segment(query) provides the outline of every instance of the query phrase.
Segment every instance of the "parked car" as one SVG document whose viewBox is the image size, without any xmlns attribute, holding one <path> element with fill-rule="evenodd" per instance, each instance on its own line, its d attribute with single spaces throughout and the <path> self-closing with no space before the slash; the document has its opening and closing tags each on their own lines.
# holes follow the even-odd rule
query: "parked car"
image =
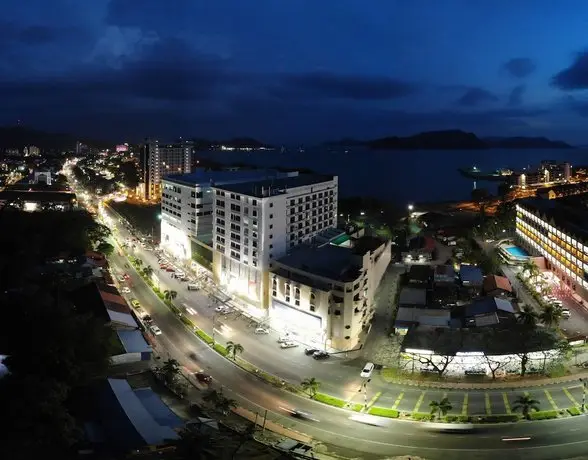
<svg viewBox="0 0 588 460">
<path fill-rule="evenodd" d="M 291 348 L 299 346 L 298 344 L 292 341 L 288 341 L 280 343 L 280 346 L 282 349 Z"/>
<path fill-rule="evenodd" d="M 287 335 L 279 337 L 277 342 L 281 344 L 287 342 L 291 340 L 289 336 Z"/>
<path fill-rule="evenodd" d="M 153 324 L 151 324 L 150 327 L 151 332 L 155 335 L 158 336 L 162 334 L 162 332 L 158 326 Z"/>
<path fill-rule="evenodd" d="M 149 315 L 145 315 L 142 319 L 144 323 L 148 325 L 152 323 L 153 321 L 152 317 Z"/>
<path fill-rule="evenodd" d="M 210 384 L 212 381 L 212 377 L 209 375 L 205 373 L 201 372 L 197 372 L 193 374 L 197 380 L 202 383 Z"/>
<path fill-rule="evenodd" d="M 192 283 L 187 285 L 187 289 L 191 291 L 191 290 L 195 290 L 195 291 L 199 290 L 199 286 L 196 284 Z"/>
<path fill-rule="evenodd" d="M 375 366 L 373 363 L 369 362 L 368 362 L 361 371 L 360 376 L 364 378 L 369 378 L 371 375 L 373 371 Z"/>
<path fill-rule="evenodd" d="M 312 355 L 315 360 L 320 360 L 329 358 L 330 354 L 328 352 L 320 350 L 318 350 Z"/>
<path fill-rule="evenodd" d="M 562 313 L 562 317 L 568 319 L 571 317 L 571 313 L 569 309 L 567 308 L 563 308 L 561 312 Z"/>
<path fill-rule="evenodd" d="M 119 275 L 117 278 L 119 282 L 125 282 L 125 277 L 123 275 Z"/>
<path fill-rule="evenodd" d="M 225 308 L 224 306 L 217 306 L 215 309 L 215 311 L 220 313 L 224 312 Z"/>
<path fill-rule="evenodd" d="M 315 353 L 320 351 L 319 349 L 313 348 L 305 348 L 305 353 L 306 355 L 311 356 L 315 354 Z"/>
<path fill-rule="evenodd" d="M 121 289 L 122 294 L 123 293 L 126 293 L 127 294 L 131 292 L 130 288 L 126 286 Z"/>
<path fill-rule="evenodd" d="M 269 329 L 263 327 L 259 327 L 255 329 L 255 334 L 269 334 Z"/>
<path fill-rule="evenodd" d="M 140 307 L 140 302 L 136 299 L 132 298 L 134 299 L 131 299 L 131 303 L 133 307 L 138 308 Z"/>
</svg>

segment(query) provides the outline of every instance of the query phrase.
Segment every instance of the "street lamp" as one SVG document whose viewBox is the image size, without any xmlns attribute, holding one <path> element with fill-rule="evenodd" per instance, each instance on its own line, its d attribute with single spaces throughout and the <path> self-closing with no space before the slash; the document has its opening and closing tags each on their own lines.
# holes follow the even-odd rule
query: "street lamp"
<svg viewBox="0 0 588 460">
<path fill-rule="evenodd" d="M 582 382 L 583 390 L 582 399 L 581 410 L 583 414 L 585 412 L 585 408 L 586 390 L 586 383 L 587 383 L 586 379 L 580 378 L 580 381 Z"/>
</svg>

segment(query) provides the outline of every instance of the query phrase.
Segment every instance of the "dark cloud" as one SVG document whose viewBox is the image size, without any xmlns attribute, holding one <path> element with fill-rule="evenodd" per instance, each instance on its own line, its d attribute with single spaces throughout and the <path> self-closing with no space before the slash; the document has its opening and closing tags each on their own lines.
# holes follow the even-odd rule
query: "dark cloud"
<svg viewBox="0 0 588 460">
<path fill-rule="evenodd" d="M 380 101 L 400 98 L 414 93 L 416 89 L 413 85 L 405 82 L 385 77 L 350 75 L 340 75 L 323 72 L 308 73 L 284 76 L 280 81 L 278 87 L 273 90 L 274 94 L 283 97 L 294 96 L 307 96 L 315 98 L 332 99 L 365 100 Z"/>
<path fill-rule="evenodd" d="M 510 94 L 509 97 L 508 105 L 512 107 L 519 106 L 522 104 L 523 100 L 523 96 L 526 90 L 526 86 L 524 85 L 517 85 L 512 89 Z"/>
<path fill-rule="evenodd" d="M 528 58 L 513 58 L 508 61 L 503 65 L 503 69 L 507 71 L 512 77 L 519 78 L 524 78 L 528 76 L 533 73 L 536 69 L 536 65 L 532 59 Z"/>
<path fill-rule="evenodd" d="M 482 88 L 470 88 L 456 101 L 458 105 L 465 107 L 473 107 L 478 106 L 481 104 L 492 102 L 496 102 L 498 99 L 495 95 L 488 91 Z"/>
<path fill-rule="evenodd" d="M 0 39 L 5 47 L 9 46 L 28 45 L 41 45 L 57 41 L 69 37 L 72 31 L 68 28 L 55 27 L 42 25 L 24 26 L 19 25 L 12 22 L 0 22 Z"/>
<path fill-rule="evenodd" d="M 588 89 L 588 50 L 587 50 L 577 54 L 573 62 L 570 66 L 556 74 L 551 81 L 552 85 L 563 90 L 579 90 Z"/>
</svg>

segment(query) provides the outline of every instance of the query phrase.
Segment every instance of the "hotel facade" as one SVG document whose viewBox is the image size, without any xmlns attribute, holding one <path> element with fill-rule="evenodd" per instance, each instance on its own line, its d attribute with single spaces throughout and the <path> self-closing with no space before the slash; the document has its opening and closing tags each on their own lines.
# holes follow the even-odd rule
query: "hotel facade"
<svg viewBox="0 0 588 460">
<path fill-rule="evenodd" d="M 581 200 L 568 198 L 556 200 L 547 200 L 538 198 L 525 200 L 518 203 L 516 207 L 516 232 L 525 246 L 533 252 L 541 255 L 545 258 L 547 267 L 551 270 L 572 290 L 583 298 L 588 300 L 588 211 L 584 202 L 585 196 Z"/>
</svg>

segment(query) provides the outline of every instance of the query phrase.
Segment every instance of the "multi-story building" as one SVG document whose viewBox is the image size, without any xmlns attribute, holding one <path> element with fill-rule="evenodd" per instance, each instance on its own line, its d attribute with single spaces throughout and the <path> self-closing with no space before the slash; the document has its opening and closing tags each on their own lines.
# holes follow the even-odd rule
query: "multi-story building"
<svg viewBox="0 0 588 460">
<path fill-rule="evenodd" d="M 570 196 L 579 195 L 588 193 L 588 182 L 579 182 L 577 183 L 573 183 L 557 185 L 552 187 L 547 187 L 537 190 L 536 195 L 538 197 L 548 199 L 556 199 L 565 197 Z"/>
<path fill-rule="evenodd" d="M 141 192 L 144 198 L 148 200 L 159 200 L 161 193 L 161 183 L 164 176 L 172 174 L 190 173 L 193 148 L 193 144 L 187 141 L 175 144 L 160 144 L 158 140 L 152 140 L 148 139 L 142 148 L 140 162 L 142 174 L 142 188 Z"/>
<path fill-rule="evenodd" d="M 517 204 L 516 229 L 517 234 L 525 246 L 532 251 L 541 254 L 545 258 L 547 267 L 553 271 L 565 284 L 584 298 L 588 298 L 588 211 L 586 207 L 588 203 L 588 194 L 554 200 L 546 200 L 538 198 L 523 200 Z"/>
<path fill-rule="evenodd" d="M 567 182 L 571 179 L 572 171 L 571 165 L 567 162 L 559 163 L 553 160 L 543 160 L 537 169 L 530 169 L 522 173 L 513 174 L 511 178 L 515 179 L 518 186 L 530 186 L 539 185 L 547 183 L 563 183 Z"/>
<path fill-rule="evenodd" d="M 213 233 L 213 272 L 215 281 L 229 290 L 244 297 L 263 309 L 267 309 L 269 305 L 268 287 L 270 270 L 274 261 L 287 254 L 289 250 L 301 244 L 310 242 L 321 233 L 336 225 L 338 178 L 334 176 L 304 174 L 293 177 L 239 183 L 213 187 L 215 195 Z"/>
<path fill-rule="evenodd" d="M 275 261 L 271 273 L 271 302 L 269 315 L 274 326 L 296 334 L 301 341 L 321 347 L 348 350 L 355 348 L 358 344 L 362 332 L 367 331 L 374 312 L 374 295 L 391 259 L 391 243 L 377 238 L 363 236 L 350 239 L 351 245 L 335 245 L 336 240 L 322 245 L 303 245 L 293 249 L 291 253 Z"/>
<path fill-rule="evenodd" d="M 213 186 L 219 186 L 255 180 L 296 176 L 299 172 L 280 172 L 273 170 L 253 170 L 209 171 L 201 168 L 189 174 L 177 174 L 164 177 L 162 181 L 161 218 L 161 245 L 165 251 L 182 260 L 192 258 L 192 242 L 197 242 L 211 248 L 212 243 L 213 223 Z"/>
</svg>

